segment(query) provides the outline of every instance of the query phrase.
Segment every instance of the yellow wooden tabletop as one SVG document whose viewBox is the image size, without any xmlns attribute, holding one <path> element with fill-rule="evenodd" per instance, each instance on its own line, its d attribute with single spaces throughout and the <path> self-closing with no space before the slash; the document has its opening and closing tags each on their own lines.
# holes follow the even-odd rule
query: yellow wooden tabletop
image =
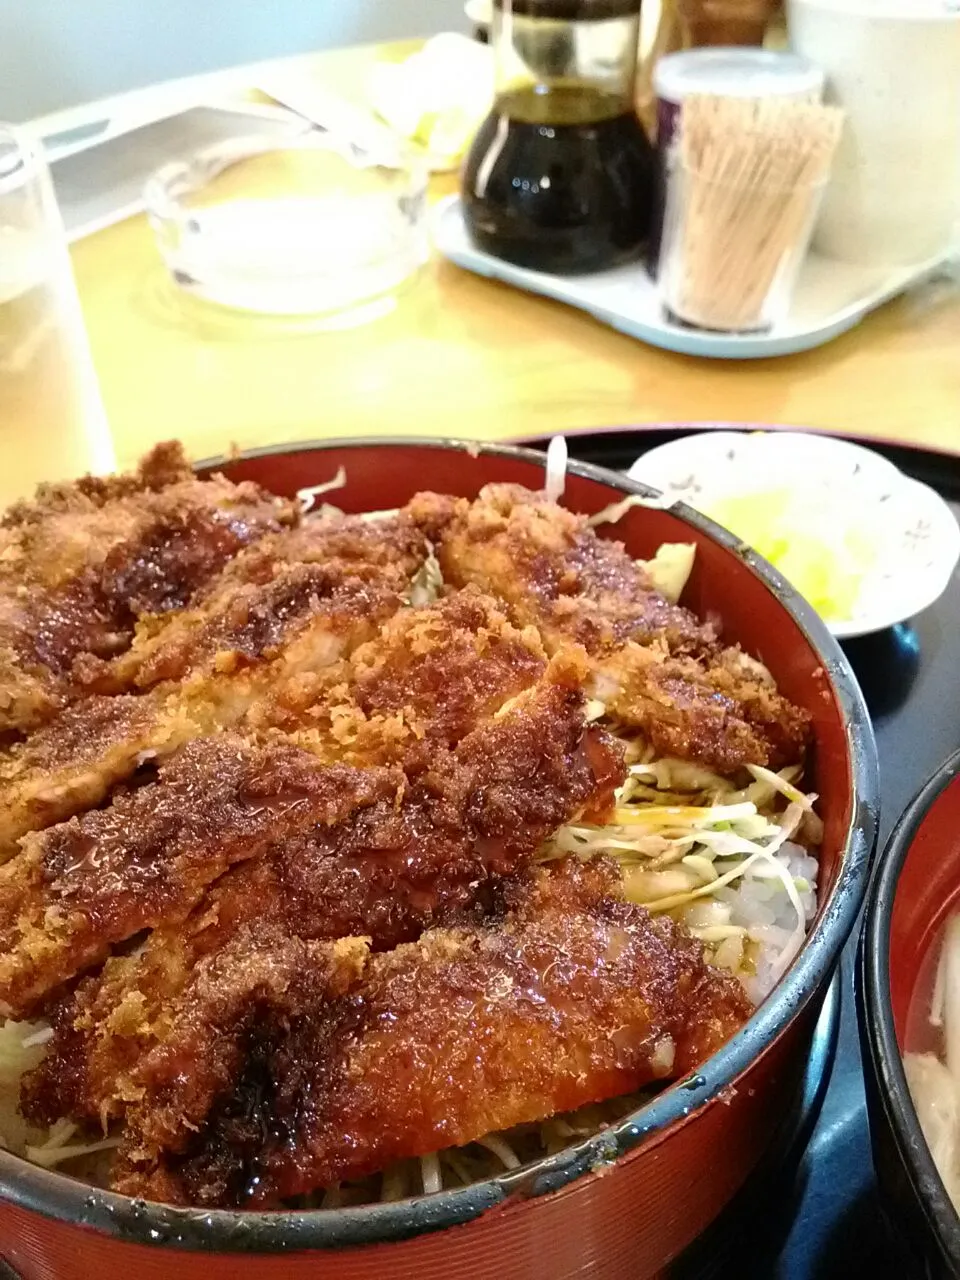
<svg viewBox="0 0 960 1280">
<path fill-rule="evenodd" d="M 75 244 L 72 257 L 120 464 L 127 465 L 157 440 L 179 435 L 197 458 L 229 449 L 335 435 L 420 434 L 506 439 L 593 427 L 699 420 L 780 423 L 904 441 L 960 452 L 960 287 L 929 286 L 887 305 L 846 335 L 810 353 L 772 360 L 732 362 L 678 356 L 640 344 L 569 308 L 473 275 L 441 260 L 433 260 L 401 295 L 392 313 L 351 329 L 292 334 L 250 321 L 227 321 L 183 300 L 167 278 L 145 217 L 136 217 Z M 437 191 L 450 189 L 451 178 L 440 178 Z"/>
</svg>

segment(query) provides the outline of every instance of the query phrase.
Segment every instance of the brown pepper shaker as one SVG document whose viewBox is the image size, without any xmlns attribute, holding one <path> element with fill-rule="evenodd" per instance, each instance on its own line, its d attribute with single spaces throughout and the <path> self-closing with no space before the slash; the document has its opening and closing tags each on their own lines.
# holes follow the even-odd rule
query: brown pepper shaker
<svg viewBox="0 0 960 1280">
<path fill-rule="evenodd" d="M 686 42 L 691 47 L 726 45 L 762 45 L 768 25 L 778 9 L 777 0 L 677 0 L 677 7 Z"/>
<path fill-rule="evenodd" d="M 659 59 L 675 52 L 703 46 L 762 46 L 768 26 L 782 7 L 781 0 L 661 0 L 659 22 L 652 46 L 641 64 L 638 77 L 638 111 L 652 137 L 656 132 L 656 110 L 653 83 L 654 68 Z"/>
</svg>

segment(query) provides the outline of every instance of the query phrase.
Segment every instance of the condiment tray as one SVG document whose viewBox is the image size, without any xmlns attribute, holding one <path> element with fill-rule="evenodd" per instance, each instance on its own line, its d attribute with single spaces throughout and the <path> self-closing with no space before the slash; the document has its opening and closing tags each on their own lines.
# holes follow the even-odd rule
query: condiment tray
<svg viewBox="0 0 960 1280">
<path fill-rule="evenodd" d="M 811 253 L 803 266 L 791 314 L 785 324 L 763 334 L 725 334 L 698 330 L 672 322 L 666 317 L 654 283 L 644 265 L 639 262 L 601 273 L 566 277 L 534 271 L 512 265 L 474 248 L 466 228 L 459 196 L 451 196 L 436 207 L 433 228 L 434 244 L 445 258 L 473 272 L 558 300 L 593 315 L 597 320 L 646 343 L 678 353 L 721 359 L 759 359 L 792 354 L 821 346 L 857 325 L 866 314 L 946 266 L 950 259 L 946 254 L 910 267 L 878 268 L 839 262 Z"/>
</svg>

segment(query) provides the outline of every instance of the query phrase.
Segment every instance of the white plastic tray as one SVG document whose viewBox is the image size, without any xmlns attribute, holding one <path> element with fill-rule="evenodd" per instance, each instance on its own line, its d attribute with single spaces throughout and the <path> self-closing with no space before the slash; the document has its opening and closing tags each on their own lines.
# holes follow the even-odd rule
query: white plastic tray
<svg viewBox="0 0 960 1280">
<path fill-rule="evenodd" d="M 926 277 L 936 274 L 949 260 L 944 255 L 909 268 L 872 268 L 834 261 L 811 253 L 804 265 L 790 316 L 783 325 L 765 334 L 729 335 L 699 331 L 678 325 L 666 319 L 655 287 L 643 264 L 637 263 L 592 275 L 563 277 L 520 268 L 477 250 L 473 245 L 465 227 L 459 197 L 454 196 L 438 205 L 433 230 L 438 252 L 466 269 L 557 300 L 587 312 L 603 323 L 652 345 L 679 353 L 724 359 L 758 359 L 792 354 L 820 346 L 855 326 L 865 315 Z"/>
</svg>

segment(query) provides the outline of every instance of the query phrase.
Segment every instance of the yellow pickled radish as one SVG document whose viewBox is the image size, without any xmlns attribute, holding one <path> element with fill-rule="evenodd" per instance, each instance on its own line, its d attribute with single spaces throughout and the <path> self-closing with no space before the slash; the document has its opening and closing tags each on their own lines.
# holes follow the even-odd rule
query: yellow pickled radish
<svg viewBox="0 0 960 1280">
<path fill-rule="evenodd" d="M 852 617 L 863 581 L 873 566 L 876 554 L 867 536 L 843 515 L 855 516 L 854 512 L 825 511 L 820 503 L 786 487 L 723 497 L 704 504 L 705 513 L 735 534 L 778 568 L 826 620 L 838 622 Z"/>
</svg>

